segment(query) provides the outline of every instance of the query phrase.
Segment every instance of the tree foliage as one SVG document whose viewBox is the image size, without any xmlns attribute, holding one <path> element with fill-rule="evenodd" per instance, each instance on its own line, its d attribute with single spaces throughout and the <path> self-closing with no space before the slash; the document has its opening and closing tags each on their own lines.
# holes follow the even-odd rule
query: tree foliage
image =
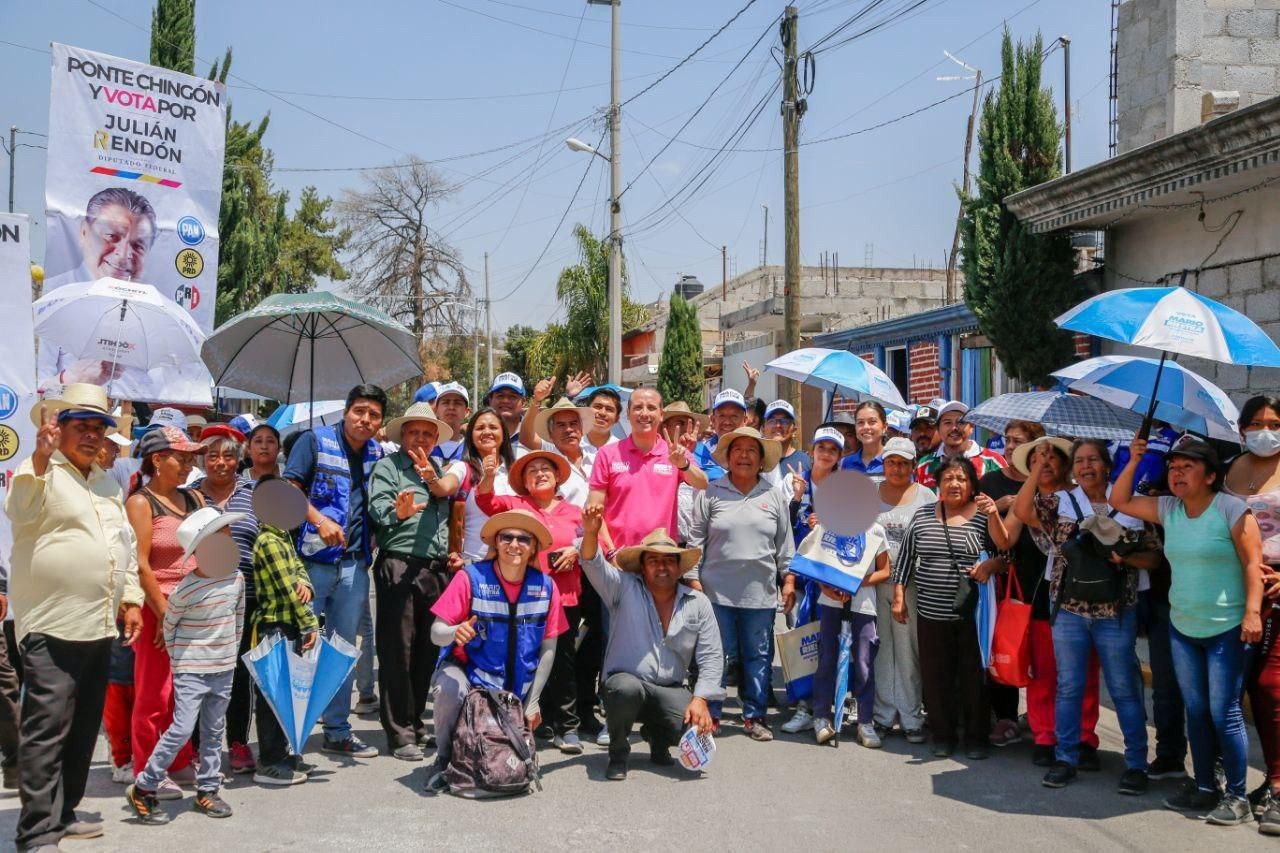
<svg viewBox="0 0 1280 853">
<path fill-rule="evenodd" d="M 158 0 L 152 16 L 150 48 L 150 64 L 187 74 L 194 74 L 195 64 L 195 0 Z"/>
<path fill-rule="evenodd" d="M 509 327 L 505 336 L 504 351 L 498 369 L 503 372 L 512 372 L 522 377 L 538 377 L 550 375 L 550 369 L 538 360 L 539 339 L 544 332 L 531 326 L 519 324 Z"/>
<path fill-rule="evenodd" d="M 700 321 L 695 306 L 678 294 L 673 294 L 671 298 L 664 341 L 659 365 L 657 387 L 665 404 L 683 399 L 695 413 L 705 408 L 704 377 Z"/>
<path fill-rule="evenodd" d="M 1071 361 L 1071 336 L 1054 325 L 1052 319 L 1080 299 L 1073 281 L 1073 263 L 1069 237 L 1058 235 L 1034 235 L 1004 207 L 1002 200 L 1009 195 L 1061 175 L 1059 145 L 1061 134 L 1050 90 L 1041 88 L 1042 38 L 1038 33 L 1031 45 L 1015 44 L 1006 28 L 1002 48 L 1002 73 L 999 88 L 985 96 L 979 128 L 979 164 L 976 196 L 963 198 L 962 253 L 966 302 L 977 317 L 980 330 L 989 338 L 1008 373 L 1033 385 L 1044 382 L 1050 372 Z"/>
</svg>

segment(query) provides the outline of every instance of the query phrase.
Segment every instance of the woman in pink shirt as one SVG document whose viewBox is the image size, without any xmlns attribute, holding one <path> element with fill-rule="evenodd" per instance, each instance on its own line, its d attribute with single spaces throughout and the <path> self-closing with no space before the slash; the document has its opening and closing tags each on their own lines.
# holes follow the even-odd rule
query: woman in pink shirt
<svg viewBox="0 0 1280 853">
<path fill-rule="evenodd" d="M 570 629 L 559 636 L 552 671 L 544 692 L 544 725 L 551 728 L 556 746 L 564 753 L 576 755 L 583 751 L 578 731 L 575 659 L 582 577 L 575 541 L 581 534 L 581 508 L 559 497 L 558 490 L 570 476 L 569 462 L 562 456 L 550 451 L 533 451 L 515 460 L 506 478 L 515 495 L 499 495 L 494 493 L 494 482 L 500 467 L 500 461 L 495 453 L 484 459 L 481 479 L 476 488 L 477 507 L 488 516 L 512 510 L 525 510 L 537 518 L 551 535 L 551 547 L 538 553 L 538 565 L 554 582 Z"/>
</svg>

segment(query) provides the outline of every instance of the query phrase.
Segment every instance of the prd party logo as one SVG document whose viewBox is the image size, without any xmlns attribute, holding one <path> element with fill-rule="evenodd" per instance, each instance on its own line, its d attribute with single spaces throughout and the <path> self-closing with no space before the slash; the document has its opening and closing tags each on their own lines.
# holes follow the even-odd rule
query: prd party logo
<svg viewBox="0 0 1280 853">
<path fill-rule="evenodd" d="M 18 434 L 14 429 L 6 425 L 0 424 L 0 461 L 6 461 L 14 457 L 18 452 L 20 443 Z"/>
</svg>

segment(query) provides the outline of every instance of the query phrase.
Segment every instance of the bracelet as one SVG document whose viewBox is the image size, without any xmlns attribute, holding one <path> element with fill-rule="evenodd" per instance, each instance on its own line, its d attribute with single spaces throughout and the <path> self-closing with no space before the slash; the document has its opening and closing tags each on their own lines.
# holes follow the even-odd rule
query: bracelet
<svg viewBox="0 0 1280 853">
<path fill-rule="evenodd" d="M 677 470 L 684 472 L 689 470 L 691 466 L 691 462 L 686 462 L 686 465 L 683 467 L 678 467 Z"/>
</svg>

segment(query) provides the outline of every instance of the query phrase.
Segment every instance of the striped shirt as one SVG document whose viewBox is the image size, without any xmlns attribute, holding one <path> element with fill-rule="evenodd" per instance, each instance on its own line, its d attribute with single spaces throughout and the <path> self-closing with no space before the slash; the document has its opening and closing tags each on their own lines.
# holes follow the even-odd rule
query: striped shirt
<svg viewBox="0 0 1280 853">
<path fill-rule="evenodd" d="M 903 586 L 916 585 L 919 615 L 933 620 L 948 621 L 958 619 L 953 608 L 961 573 L 974 565 L 983 550 L 994 556 L 997 551 L 988 533 L 986 515 L 978 510 L 966 524 L 953 526 L 945 530 L 935 511 L 935 503 L 919 508 L 907 525 L 892 573 L 892 581 Z M 948 535 L 954 554 L 954 564 L 948 544 Z"/>
<path fill-rule="evenodd" d="M 234 669 L 244 620 L 244 580 L 238 571 L 221 578 L 203 577 L 193 570 L 181 581 L 170 595 L 163 625 L 165 644 L 170 657 L 172 672 L 204 674 L 224 672 Z"/>
</svg>

